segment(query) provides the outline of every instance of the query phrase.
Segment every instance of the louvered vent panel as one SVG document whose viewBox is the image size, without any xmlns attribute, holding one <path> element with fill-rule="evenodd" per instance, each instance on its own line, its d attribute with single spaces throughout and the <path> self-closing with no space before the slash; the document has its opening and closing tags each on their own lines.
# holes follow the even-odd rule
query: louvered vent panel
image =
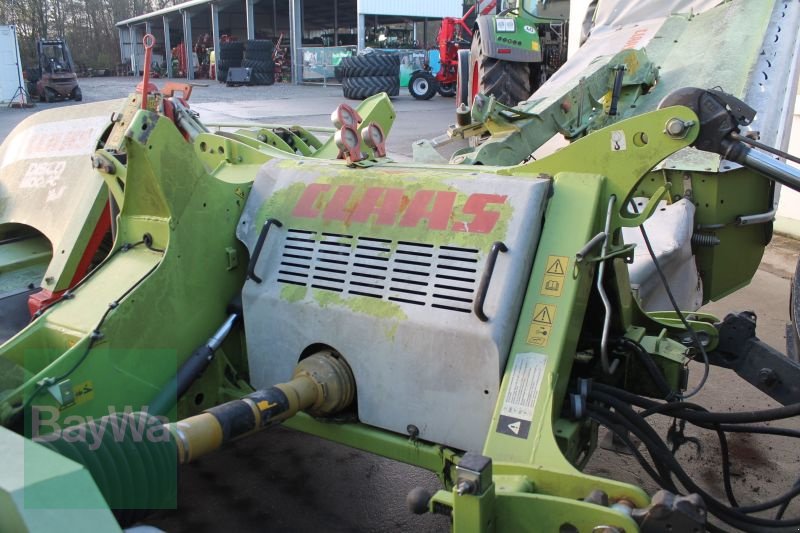
<svg viewBox="0 0 800 533">
<path fill-rule="evenodd" d="M 462 313 L 471 313 L 479 276 L 479 250 L 450 246 L 436 246 L 432 244 L 367 237 L 289 229 L 282 251 L 277 278 L 279 282 L 368 297 L 412 305 L 425 306 Z"/>
</svg>

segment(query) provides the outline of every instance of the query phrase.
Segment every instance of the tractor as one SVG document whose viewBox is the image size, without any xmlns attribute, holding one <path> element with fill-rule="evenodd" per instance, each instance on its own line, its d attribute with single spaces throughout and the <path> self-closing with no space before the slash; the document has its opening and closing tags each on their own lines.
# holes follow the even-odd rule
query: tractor
<svg viewBox="0 0 800 533">
<path fill-rule="evenodd" d="M 458 60 L 459 50 L 468 49 L 472 36 L 472 30 L 467 26 L 466 21 L 477 8 L 479 4 L 474 4 L 461 18 L 449 17 L 443 18 L 437 37 L 440 65 L 439 71 L 434 75 L 430 72 L 430 66 L 426 63 L 425 68 L 412 73 L 408 86 L 409 93 L 416 99 L 427 100 L 433 97 L 437 92 L 443 97 L 452 97 L 456 95 L 457 86 Z M 487 12 L 492 8 L 486 8 L 481 14 Z"/>
<path fill-rule="evenodd" d="M 70 99 L 76 101 L 82 101 L 82 94 L 79 86 L 72 57 L 66 42 L 62 39 L 39 39 L 36 44 L 38 64 L 36 68 L 27 70 L 28 91 L 31 97 L 37 97 L 44 102 Z"/>
<path fill-rule="evenodd" d="M 566 0 L 510 0 L 498 14 L 478 16 L 474 25 L 470 50 L 458 52 L 457 66 L 459 81 L 458 104 L 464 103 L 469 105 L 476 94 L 480 93 L 493 96 L 501 103 L 512 106 L 524 101 L 564 64 L 567 58 L 568 22 L 570 15 L 570 2 Z"/>
<path fill-rule="evenodd" d="M 191 86 L 150 84 L 147 60 L 143 81 L 125 101 L 100 102 L 34 114 L 19 125 L 0 148 L 0 310 L 8 338 L 0 347 L 0 447 L 8 467 L 0 470 L 0 530 L 117 530 L 146 522 L 149 510 L 176 507 L 178 471 L 202 456 L 279 424 L 436 473 L 442 489 L 408 493 L 411 512 L 447 516 L 454 531 L 650 532 L 719 530 L 782 531 L 798 527 L 800 518 L 782 516 L 800 490 L 795 483 L 773 498 L 733 493 L 728 455 L 722 455 L 720 487 L 699 484 L 676 450 L 691 439 L 686 425 L 712 433 L 725 450 L 731 433 L 760 433 L 796 439 L 797 432 L 777 422 L 800 415 L 800 363 L 756 337 L 756 315 L 739 311 L 720 318 L 697 309 L 750 283 L 770 240 L 779 185 L 800 191 L 800 172 L 783 161 L 788 119 L 797 84 L 799 3 L 774 0 L 651 2 L 661 14 L 643 21 L 615 18 L 595 27 L 586 44 L 530 101 L 509 107 L 492 94 L 479 93 L 447 135 L 414 143 L 414 162 L 394 161 L 385 148 L 396 114 L 386 93 L 333 109 L 328 130 L 288 125 L 214 126 L 189 109 Z M 765 410 L 710 412 L 695 399 L 715 367 L 723 367 L 781 405 Z M 583 471 L 596 448 L 600 425 L 613 432 L 661 489 L 650 495 L 639 486 Z M 664 438 L 651 420 L 659 415 L 675 420 Z M 471 138 L 479 141 L 442 156 L 446 143 Z"/>
</svg>

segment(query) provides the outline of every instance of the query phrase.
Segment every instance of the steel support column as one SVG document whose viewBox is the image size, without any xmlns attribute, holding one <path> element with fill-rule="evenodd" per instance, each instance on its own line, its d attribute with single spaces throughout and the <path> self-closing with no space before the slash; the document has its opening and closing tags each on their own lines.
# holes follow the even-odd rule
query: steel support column
<svg viewBox="0 0 800 533">
<path fill-rule="evenodd" d="M 333 46 L 339 46 L 339 31 L 338 24 L 339 26 L 338 7 L 338 0 L 333 0 L 334 14 L 334 39 Z"/>
<path fill-rule="evenodd" d="M 170 24 L 169 20 L 167 16 L 163 16 L 162 19 L 163 23 L 164 35 L 165 53 L 166 69 L 168 78 L 172 78 L 174 74 L 173 75 L 172 62 L 172 52 L 170 30 Z"/>
<path fill-rule="evenodd" d="M 120 50 L 120 62 L 124 63 L 126 58 L 125 53 L 125 49 L 124 32 L 123 28 L 119 27 L 118 30 Z"/>
<path fill-rule="evenodd" d="M 246 31 L 246 39 L 251 40 L 255 38 L 255 21 L 254 4 L 254 0 L 245 0 Z"/>
<path fill-rule="evenodd" d="M 303 33 L 302 26 L 302 0 L 289 0 L 290 35 L 291 43 L 292 77 L 292 83 L 297 85 L 301 83 L 302 79 L 302 68 L 303 63 L 300 51 L 302 44 L 302 37 Z"/>
<path fill-rule="evenodd" d="M 133 72 L 134 76 L 138 75 L 137 69 L 136 52 L 136 33 L 135 26 L 129 26 L 130 47 L 131 51 L 131 71 Z"/>
<path fill-rule="evenodd" d="M 186 55 L 186 77 L 188 81 L 194 79 L 194 71 L 193 52 L 192 39 L 191 14 L 187 11 L 182 11 L 183 23 L 184 46 Z"/>
<path fill-rule="evenodd" d="M 277 17 L 277 3 L 276 5 L 277 0 L 272 0 L 272 13 L 273 11 L 272 20 L 273 28 L 272 34 L 273 38 L 276 38 L 278 34 Z"/>
<path fill-rule="evenodd" d="M 145 25 L 145 34 L 152 34 L 152 27 L 150 22 L 146 20 Z"/>
<path fill-rule="evenodd" d="M 219 14 L 220 8 L 216 3 L 211 3 L 211 14 L 212 32 L 213 46 L 215 53 L 215 64 L 214 71 L 217 72 L 220 52 L 221 52 L 220 47 L 219 20 Z"/>
<path fill-rule="evenodd" d="M 365 18 L 364 14 L 362 10 L 362 4 L 361 0 L 357 0 L 357 46 L 358 52 L 365 48 Z"/>
</svg>

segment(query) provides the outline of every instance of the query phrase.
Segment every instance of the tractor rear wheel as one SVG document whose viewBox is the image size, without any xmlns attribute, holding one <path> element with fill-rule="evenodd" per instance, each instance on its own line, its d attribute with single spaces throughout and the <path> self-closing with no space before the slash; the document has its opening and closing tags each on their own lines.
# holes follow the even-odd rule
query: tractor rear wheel
<svg viewBox="0 0 800 533">
<path fill-rule="evenodd" d="M 454 97 L 456 94 L 456 83 L 448 83 L 446 84 L 439 84 L 437 91 L 443 97 Z"/>
<path fill-rule="evenodd" d="M 408 86 L 409 93 L 416 99 L 421 100 L 428 100 L 433 97 L 437 90 L 438 83 L 431 73 L 425 71 L 419 70 L 412 73 Z"/>
<path fill-rule="evenodd" d="M 530 77 L 530 65 L 526 63 L 505 61 L 489 57 L 484 54 L 482 49 L 480 32 L 476 31 L 473 37 L 470 56 L 471 60 L 471 84 L 475 93 L 479 92 L 488 95 L 492 95 L 500 102 L 506 105 L 514 106 L 528 98 L 531 94 Z"/>
<path fill-rule="evenodd" d="M 790 321 L 786 326 L 786 353 L 788 358 L 800 363 L 800 260 L 799 260 L 793 277 L 790 286 L 790 298 L 789 315 Z"/>
</svg>

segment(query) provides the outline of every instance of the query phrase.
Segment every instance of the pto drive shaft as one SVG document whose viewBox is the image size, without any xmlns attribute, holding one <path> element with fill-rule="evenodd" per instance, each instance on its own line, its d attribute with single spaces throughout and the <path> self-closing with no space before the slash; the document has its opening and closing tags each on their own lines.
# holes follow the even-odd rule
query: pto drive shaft
<svg viewBox="0 0 800 533">
<path fill-rule="evenodd" d="M 145 412 L 129 413 L 115 413 L 99 419 L 66 428 L 59 434 L 47 434 L 34 439 L 39 443 L 84 465 L 91 474 L 109 506 L 123 527 L 145 517 L 146 509 L 173 508 L 176 500 L 176 465 L 188 462 L 217 449 L 229 441 L 274 425 L 304 410 L 313 415 L 333 414 L 346 408 L 352 403 L 355 393 L 355 380 L 347 363 L 329 351 L 320 351 L 302 360 L 296 367 L 291 381 L 252 393 L 241 399 L 222 404 L 197 415 L 177 422 L 164 425 L 155 417 Z M 98 436 L 94 439 L 80 438 L 82 436 Z"/>
<path fill-rule="evenodd" d="M 303 360 L 297 365 L 291 381 L 258 391 L 239 399 L 212 408 L 198 415 L 167 425 L 177 444 L 179 463 L 186 463 L 217 449 L 229 441 L 271 426 L 291 417 L 299 411 L 307 411 L 314 415 L 326 415 L 340 411 L 350 405 L 354 397 L 355 385 L 351 371 L 345 362 L 328 352 L 319 352 Z"/>
</svg>

